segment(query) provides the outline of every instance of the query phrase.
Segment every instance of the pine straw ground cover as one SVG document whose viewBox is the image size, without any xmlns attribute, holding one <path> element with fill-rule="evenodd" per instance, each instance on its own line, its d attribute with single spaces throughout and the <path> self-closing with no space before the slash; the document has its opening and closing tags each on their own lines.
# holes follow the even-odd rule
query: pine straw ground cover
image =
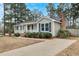
<svg viewBox="0 0 79 59">
<path fill-rule="evenodd" d="M 37 43 L 42 42 L 44 41 L 42 40 L 37 40 L 25 38 L 25 39 L 17 37 L 0 37 L 0 53 L 3 52 L 7 51 L 18 48 L 26 46 Z"/>
<path fill-rule="evenodd" d="M 70 37 L 70 39 L 74 40 L 78 40 L 78 41 L 67 48 L 62 51 L 55 56 L 79 56 L 79 37 Z"/>
</svg>

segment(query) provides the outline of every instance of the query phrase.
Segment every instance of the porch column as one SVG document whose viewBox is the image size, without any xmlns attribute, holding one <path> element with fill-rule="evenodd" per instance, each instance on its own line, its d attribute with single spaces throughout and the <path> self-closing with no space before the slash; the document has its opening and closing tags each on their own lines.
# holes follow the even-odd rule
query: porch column
<svg viewBox="0 0 79 59">
<path fill-rule="evenodd" d="M 55 36 L 55 23 L 53 21 L 51 26 L 52 30 L 52 35 Z"/>
<path fill-rule="evenodd" d="M 39 23 L 37 23 L 37 31 L 38 33 L 40 28 L 39 27 Z"/>
<path fill-rule="evenodd" d="M 20 33 L 20 25 L 18 25 L 18 33 Z"/>
<path fill-rule="evenodd" d="M 27 23 L 25 27 L 25 32 L 27 32 Z"/>
</svg>

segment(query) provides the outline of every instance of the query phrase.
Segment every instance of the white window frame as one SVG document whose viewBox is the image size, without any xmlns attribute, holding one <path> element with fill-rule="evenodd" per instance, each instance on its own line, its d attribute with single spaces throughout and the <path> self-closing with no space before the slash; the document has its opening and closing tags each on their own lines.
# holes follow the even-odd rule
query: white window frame
<svg viewBox="0 0 79 59">
<path fill-rule="evenodd" d="M 20 25 L 20 30 L 22 30 L 22 25 Z"/>
<path fill-rule="evenodd" d="M 49 23 L 45 23 L 45 31 L 49 31 Z M 46 24 L 48 24 L 48 30 L 46 30 Z"/>
<path fill-rule="evenodd" d="M 44 29 L 45 29 L 45 26 L 43 22 L 40 26 L 41 30 L 42 31 L 46 31 L 44 30 L 42 30 L 42 25 L 44 25 Z"/>
<path fill-rule="evenodd" d="M 49 23 L 44 23 L 40 23 L 40 31 L 42 32 L 50 32 L 48 28 L 48 30 L 49 31 L 46 31 L 46 27 L 45 24 L 48 24 L 48 27 L 49 27 Z M 42 31 L 42 29 L 41 25 L 44 24 L 44 31 Z"/>
<path fill-rule="evenodd" d="M 23 25 L 23 30 L 25 30 L 26 25 Z"/>
<path fill-rule="evenodd" d="M 19 30 L 19 26 L 14 27 L 17 29 L 15 30 Z"/>
</svg>

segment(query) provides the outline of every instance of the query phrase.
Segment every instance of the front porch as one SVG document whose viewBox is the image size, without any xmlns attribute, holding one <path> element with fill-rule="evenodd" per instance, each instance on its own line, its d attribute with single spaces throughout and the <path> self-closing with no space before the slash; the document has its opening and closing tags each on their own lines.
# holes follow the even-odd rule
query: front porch
<svg viewBox="0 0 79 59">
<path fill-rule="evenodd" d="M 38 32 L 39 31 L 38 28 L 37 24 L 27 24 L 26 27 L 26 32 Z"/>
<path fill-rule="evenodd" d="M 20 33 L 33 32 L 51 32 L 51 23 L 22 23 L 24 24 L 16 25 L 14 28 L 14 32 L 16 33 Z"/>
<path fill-rule="evenodd" d="M 39 30 L 39 28 L 37 27 L 39 27 L 37 23 L 24 23 L 19 25 L 18 25 L 14 27 L 14 32 L 16 33 L 20 33 L 33 32 L 38 32 Z"/>
</svg>

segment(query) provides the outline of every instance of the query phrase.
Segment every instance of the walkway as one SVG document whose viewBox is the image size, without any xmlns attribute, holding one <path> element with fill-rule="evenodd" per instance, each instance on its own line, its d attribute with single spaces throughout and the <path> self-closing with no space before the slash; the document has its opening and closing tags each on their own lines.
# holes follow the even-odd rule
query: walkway
<svg viewBox="0 0 79 59">
<path fill-rule="evenodd" d="M 55 55 L 63 50 L 69 46 L 73 43 L 74 43 L 78 40 L 74 40 L 62 39 L 54 39 L 52 40 L 47 40 L 44 42 L 39 43 L 31 45 L 24 47 L 16 49 L 2 53 L 0 55 L 9 56 L 51 56 Z"/>
</svg>

